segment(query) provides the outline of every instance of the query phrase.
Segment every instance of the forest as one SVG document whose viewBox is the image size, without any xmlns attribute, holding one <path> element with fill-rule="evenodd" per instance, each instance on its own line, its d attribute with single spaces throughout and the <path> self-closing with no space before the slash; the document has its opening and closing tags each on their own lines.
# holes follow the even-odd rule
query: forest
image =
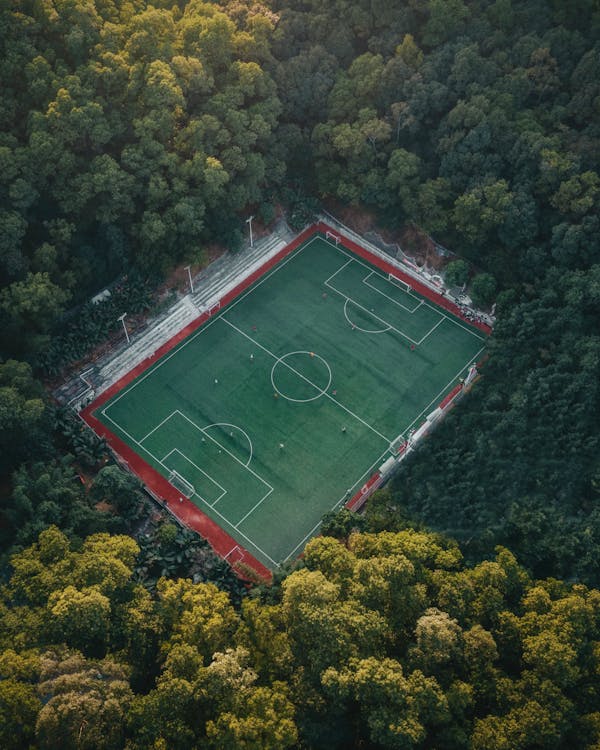
<svg viewBox="0 0 600 750">
<path fill-rule="evenodd" d="M 600 593 L 600 289 L 600 3 L 596 0 L 99 0 L 8 0 L 0 6 L 0 685 L 0 746 L 8 748 L 470 748 L 481 750 L 600 747 Z M 155 305 L 155 289 L 178 265 L 206 263 L 210 244 L 237 251 L 249 212 L 266 227 L 281 213 L 299 230 L 323 207 L 369 215 L 387 237 L 412 227 L 456 253 L 454 271 L 484 306 L 495 301 L 497 320 L 479 382 L 359 518 L 345 512 L 325 520 L 323 537 L 310 542 L 295 570 L 283 570 L 270 586 L 245 586 L 205 543 L 161 516 L 136 482 L 108 460 L 107 449 L 49 397 L 50 385 L 119 327 L 114 310 L 146 311 Z M 108 285 L 112 300 L 93 307 L 88 300 Z"/>
</svg>

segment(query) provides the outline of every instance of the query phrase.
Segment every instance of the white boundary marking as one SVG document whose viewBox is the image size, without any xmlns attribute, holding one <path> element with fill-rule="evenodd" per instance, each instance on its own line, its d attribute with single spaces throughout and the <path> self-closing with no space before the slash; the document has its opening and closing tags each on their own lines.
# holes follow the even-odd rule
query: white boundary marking
<svg viewBox="0 0 600 750">
<path fill-rule="evenodd" d="M 209 480 L 221 490 L 221 495 L 211 502 L 209 502 L 197 492 L 195 490 L 195 486 L 191 481 L 190 483 L 193 488 L 194 486 L 194 491 L 193 495 L 195 495 L 206 504 L 212 507 L 227 493 L 226 489 L 210 475 L 202 469 L 194 462 L 182 451 L 174 447 L 161 461 L 164 465 L 168 458 L 174 453 L 178 453 L 185 460 L 197 469 L 201 473 L 205 475 Z M 188 481 L 187 477 L 183 477 Z"/>
<path fill-rule="evenodd" d="M 330 387 L 332 380 L 332 372 L 330 367 L 326 360 L 318 354 L 304 350 L 300 350 L 287 353 L 278 358 L 271 369 L 271 382 L 275 391 L 284 398 L 289 401 L 297 403 L 305 403 L 313 401 L 324 395 Z M 328 372 L 328 383 L 324 388 L 318 389 L 318 394 L 306 399 L 297 399 L 288 396 L 284 393 L 275 385 L 274 374 L 276 368 L 279 363 L 288 366 L 284 360 L 288 357 L 296 354 L 306 354 L 317 358 L 325 364 Z M 316 387 L 312 382 L 311 387 Z"/>
<path fill-rule="evenodd" d="M 391 282 L 385 277 L 374 271 L 372 271 L 361 281 L 367 286 L 410 314 L 412 314 L 424 304 L 424 300 L 414 297 L 408 292 L 400 288 L 402 287 L 394 287 L 410 297 L 417 300 L 418 304 L 414 307 L 412 309 L 407 307 L 383 292 L 368 282 L 369 278 L 373 275 L 386 281 L 386 283 L 391 285 Z"/>
</svg>

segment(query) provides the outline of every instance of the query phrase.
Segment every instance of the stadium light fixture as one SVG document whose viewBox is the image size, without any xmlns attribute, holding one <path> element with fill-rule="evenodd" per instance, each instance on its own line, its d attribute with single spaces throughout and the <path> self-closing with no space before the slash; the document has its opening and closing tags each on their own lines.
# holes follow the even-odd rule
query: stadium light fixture
<svg viewBox="0 0 600 750">
<path fill-rule="evenodd" d="M 194 293 L 193 282 L 191 272 L 191 268 L 188 264 L 188 266 L 186 266 L 184 270 L 187 270 L 188 274 L 189 281 L 191 293 L 193 294 Z"/>
<path fill-rule="evenodd" d="M 125 323 L 125 318 L 127 315 L 127 313 L 124 313 L 117 319 L 122 322 L 123 327 L 127 341 L 128 345 L 130 344 L 130 339 Z"/>
</svg>

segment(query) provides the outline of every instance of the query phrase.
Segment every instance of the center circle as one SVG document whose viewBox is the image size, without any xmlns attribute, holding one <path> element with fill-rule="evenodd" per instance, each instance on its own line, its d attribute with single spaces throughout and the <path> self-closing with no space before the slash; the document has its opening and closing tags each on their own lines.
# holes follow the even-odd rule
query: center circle
<svg viewBox="0 0 600 750">
<path fill-rule="evenodd" d="M 332 374 L 331 369 L 325 359 L 316 353 L 308 351 L 294 351 L 279 357 L 273 366 L 271 372 L 271 383 L 276 394 L 290 401 L 297 403 L 305 403 L 316 400 L 326 393 L 332 383 Z M 310 386 L 318 392 L 307 398 L 298 398 L 293 395 L 293 383 L 282 384 L 281 380 L 290 375 L 294 375 L 297 382 Z M 310 365 L 309 376 L 305 374 L 307 357 Z M 279 386 L 276 380 L 280 381 Z"/>
</svg>

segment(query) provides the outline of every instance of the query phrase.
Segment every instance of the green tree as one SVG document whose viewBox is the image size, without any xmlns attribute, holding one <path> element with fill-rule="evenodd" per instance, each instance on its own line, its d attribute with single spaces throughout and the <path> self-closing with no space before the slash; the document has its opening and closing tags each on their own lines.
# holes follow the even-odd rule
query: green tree
<svg viewBox="0 0 600 750">
<path fill-rule="evenodd" d="M 46 440 L 44 434 L 48 413 L 41 386 L 33 377 L 31 368 L 28 364 L 14 360 L 0 361 L 0 474 L 9 471 L 22 459 L 43 447 Z"/>
<path fill-rule="evenodd" d="M 465 285 L 468 281 L 470 269 L 468 264 L 466 261 L 458 259 L 450 262 L 446 267 L 444 271 L 444 279 L 446 284 L 451 287 L 456 287 Z"/>
<path fill-rule="evenodd" d="M 95 477 L 90 491 L 93 499 L 97 502 L 103 502 L 110 505 L 121 515 L 128 519 L 136 519 L 143 509 L 140 493 L 140 485 L 137 479 L 126 473 L 114 464 L 102 468 Z"/>
<path fill-rule="evenodd" d="M 76 653 L 55 651 L 43 654 L 39 690 L 46 700 L 37 720 L 36 737 L 41 747 L 65 750 L 84 748 L 91 750 L 116 750 L 123 746 L 126 713 L 132 696 L 127 680 L 127 668 L 111 659 L 100 661 L 88 661 Z"/>
<path fill-rule="evenodd" d="M 388 162 L 388 169 L 386 182 L 390 188 L 395 190 L 398 196 L 400 206 L 404 217 L 410 220 L 414 216 L 417 206 L 417 198 L 419 189 L 421 164 L 418 156 L 403 149 L 395 149 L 392 153 Z"/>
<path fill-rule="evenodd" d="M 475 304 L 479 306 L 489 305 L 494 300 L 497 288 L 496 281 L 492 275 L 487 273 L 480 273 L 475 276 L 472 281 L 470 287 L 470 294 Z"/>
<path fill-rule="evenodd" d="M 429 0 L 429 17 L 423 33 L 423 42 L 430 47 L 437 46 L 455 36 L 464 28 L 464 24 L 470 15 L 469 9 L 462 0 Z"/>
<path fill-rule="evenodd" d="M 107 645 L 109 636 L 110 608 L 110 600 L 93 587 L 79 590 L 72 586 L 67 587 L 52 594 L 48 601 L 49 628 L 53 633 L 56 640 L 62 639 L 70 646 L 91 655 L 103 656 Z"/>
<path fill-rule="evenodd" d="M 43 704 L 37 694 L 35 683 L 39 676 L 39 655 L 35 652 L 19 654 L 10 648 L 0 654 L 0 739 L 2 746 L 8 750 L 18 750 L 33 743 L 37 716 Z"/>
</svg>

